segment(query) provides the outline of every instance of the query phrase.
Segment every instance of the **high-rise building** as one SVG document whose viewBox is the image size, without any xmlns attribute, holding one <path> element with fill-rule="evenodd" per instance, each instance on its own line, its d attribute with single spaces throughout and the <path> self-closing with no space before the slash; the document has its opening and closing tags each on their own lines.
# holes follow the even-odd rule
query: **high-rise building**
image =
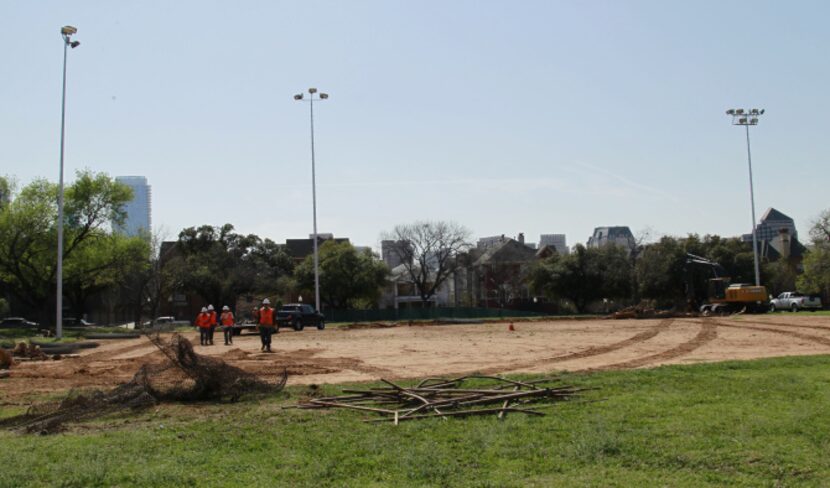
<svg viewBox="0 0 830 488">
<path fill-rule="evenodd" d="M 550 246 L 554 248 L 559 255 L 567 255 L 569 252 L 566 242 L 566 234 L 540 234 L 539 248 L 541 249 L 545 246 Z"/>
<path fill-rule="evenodd" d="M 139 235 L 142 232 L 151 232 L 151 187 L 147 183 L 146 177 L 140 176 L 117 176 L 116 181 L 130 187 L 133 192 L 133 199 L 125 205 L 126 217 L 123 225 L 117 226 L 114 230 L 133 236 Z"/>
<path fill-rule="evenodd" d="M 797 239 L 798 235 L 794 223 L 793 219 L 774 208 L 769 208 L 763 215 L 756 227 L 756 237 L 758 241 L 767 241 L 778 237 L 783 228 L 793 238 Z M 751 243 L 753 239 L 751 233 L 742 235 L 742 241 Z"/>
</svg>

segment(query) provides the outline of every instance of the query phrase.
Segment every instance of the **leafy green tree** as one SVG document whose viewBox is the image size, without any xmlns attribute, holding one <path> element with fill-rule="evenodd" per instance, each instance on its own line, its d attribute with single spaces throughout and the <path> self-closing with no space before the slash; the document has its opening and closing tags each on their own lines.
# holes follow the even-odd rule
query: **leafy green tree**
<svg viewBox="0 0 830 488">
<path fill-rule="evenodd" d="M 348 242 L 339 243 L 330 240 L 323 243 L 319 250 L 320 289 L 321 299 L 327 306 L 339 309 L 364 308 L 376 304 L 389 271 L 384 262 L 378 260 L 369 250 L 360 252 Z M 313 256 L 308 256 L 294 271 L 300 289 L 313 291 L 314 279 Z"/>
<path fill-rule="evenodd" d="M 220 227 L 206 225 L 184 229 L 180 232 L 177 244 L 179 256 L 169 264 L 179 277 L 182 288 L 186 291 L 193 291 L 205 300 L 218 306 L 222 304 L 233 304 L 239 296 L 262 290 L 273 291 L 278 285 L 279 278 L 291 273 L 293 264 L 290 258 L 279 245 L 268 239 L 264 240 L 253 234 L 247 236 L 234 233 L 232 224 L 226 224 Z"/>
<path fill-rule="evenodd" d="M 803 260 L 803 274 L 797 278 L 798 290 L 808 293 L 819 293 L 823 295 L 824 301 L 830 300 L 830 209 L 822 212 L 819 217 L 814 223 L 810 231 L 811 243 Z"/>
<path fill-rule="evenodd" d="M 133 197 L 130 188 L 101 173 L 79 171 L 74 182 L 65 189 L 64 238 L 63 256 L 65 292 L 76 313 L 82 314 L 85 299 L 91 294 L 120 280 L 132 265 L 141 262 L 143 248 L 138 240 L 112 234 L 111 223 L 122 223 L 125 217 L 124 205 Z M 9 292 L 24 308 L 33 313 L 44 323 L 52 323 L 56 274 L 57 230 L 57 186 L 45 180 L 35 180 L 9 199 L 8 203 L 0 208 L 0 277 Z"/>
<path fill-rule="evenodd" d="M 12 195 L 14 191 L 15 186 L 15 182 L 12 178 L 5 176 L 0 176 L 0 211 L 4 207 L 10 203 Z"/>
<path fill-rule="evenodd" d="M 702 238 L 695 234 L 691 234 L 684 238 L 665 236 L 658 242 L 645 246 L 636 264 L 635 273 L 641 298 L 656 300 L 662 306 L 687 304 L 688 299 L 697 304 L 707 299 L 709 279 L 717 277 L 728 277 L 735 283 L 741 282 L 748 283 L 754 282 L 754 259 L 751 246 L 737 238 L 725 238 L 715 235 L 707 235 Z M 722 269 L 716 275 L 712 267 L 702 264 L 689 263 L 687 258 L 688 254 L 699 256 L 719 264 Z M 775 267 L 767 267 L 768 272 L 772 273 Z"/>
<path fill-rule="evenodd" d="M 578 312 L 584 312 L 590 302 L 601 299 L 629 298 L 631 291 L 631 263 L 626 249 L 619 246 L 611 245 L 600 248 L 587 248 L 578 244 L 572 253 L 564 256 L 554 255 L 537 265 L 530 275 L 531 286 L 535 291 L 553 298 L 564 298 L 572 301 Z"/>
<path fill-rule="evenodd" d="M 681 303 L 685 300 L 687 275 L 686 258 L 686 249 L 682 241 L 673 237 L 665 236 L 656 243 L 651 244 L 645 247 L 636 263 L 635 272 L 641 298 L 657 300 L 658 305 Z"/>
<path fill-rule="evenodd" d="M 764 262 L 761 266 L 762 283 L 766 286 L 768 292 L 774 296 L 786 291 L 792 291 L 796 289 L 796 282 L 798 275 L 796 267 L 786 259 L 783 258 L 773 262 Z"/>
</svg>

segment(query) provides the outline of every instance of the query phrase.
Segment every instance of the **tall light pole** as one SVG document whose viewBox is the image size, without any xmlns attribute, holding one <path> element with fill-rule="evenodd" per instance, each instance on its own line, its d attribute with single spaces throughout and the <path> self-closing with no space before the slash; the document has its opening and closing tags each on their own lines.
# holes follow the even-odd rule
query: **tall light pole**
<svg viewBox="0 0 830 488">
<path fill-rule="evenodd" d="M 319 272 L 318 239 L 317 224 L 316 197 L 316 181 L 315 158 L 314 131 L 314 118 L 313 105 L 315 100 L 325 100 L 328 98 L 328 94 L 320 92 L 317 99 L 314 95 L 318 93 L 317 88 L 308 88 L 309 97 L 306 100 L 302 92 L 293 96 L 296 101 L 308 101 L 310 109 L 311 149 L 312 177 L 313 215 L 313 253 L 314 269 L 315 291 L 315 306 L 316 310 L 320 311 Z"/>
<path fill-rule="evenodd" d="M 758 124 L 760 115 L 764 115 L 765 109 L 728 109 L 725 114 L 732 116 L 732 125 L 745 126 L 746 132 L 747 151 L 748 161 L 750 190 L 752 221 L 752 232 L 755 278 L 755 285 L 760 287 L 760 270 L 757 237 L 754 196 L 754 190 L 751 157 L 749 127 Z"/>
<path fill-rule="evenodd" d="M 63 287 L 62 278 L 63 243 L 64 205 L 64 155 L 65 121 L 66 83 L 67 59 L 67 53 L 69 48 L 73 49 L 79 46 L 81 42 L 71 40 L 71 36 L 78 32 L 75 27 L 67 25 L 61 28 L 61 33 L 64 43 L 63 70 L 61 114 L 60 159 L 57 229 L 57 255 L 56 278 L 56 337 L 62 338 L 62 293 Z"/>
</svg>

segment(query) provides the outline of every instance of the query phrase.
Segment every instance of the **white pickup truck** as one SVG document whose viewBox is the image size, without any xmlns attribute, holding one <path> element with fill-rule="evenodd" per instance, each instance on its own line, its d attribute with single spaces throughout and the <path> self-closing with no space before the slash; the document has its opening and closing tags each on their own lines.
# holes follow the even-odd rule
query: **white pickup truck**
<svg viewBox="0 0 830 488">
<path fill-rule="evenodd" d="M 807 309 L 817 310 L 822 308 L 821 299 L 817 296 L 810 296 L 797 292 L 785 292 L 780 294 L 777 298 L 772 299 L 770 303 L 770 311 L 785 310 L 789 310 L 796 313 L 800 310 L 809 310 Z"/>
</svg>

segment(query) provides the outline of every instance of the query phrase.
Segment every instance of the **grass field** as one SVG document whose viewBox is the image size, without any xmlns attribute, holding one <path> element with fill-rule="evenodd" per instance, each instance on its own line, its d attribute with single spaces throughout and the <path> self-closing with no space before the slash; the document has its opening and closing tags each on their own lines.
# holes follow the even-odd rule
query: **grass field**
<svg viewBox="0 0 830 488">
<path fill-rule="evenodd" d="M 587 394 L 587 399 L 608 399 L 600 402 L 560 404 L 542 418 L 511 415 L 503 422 L 491 417 L 410 422 L 396 426 L 361 423 L 364 414 L 348 411 L 281 410 L 303 397 L 306 387 L 293 387 L 278 397 L 224 405 L 168 405 L 133 416 L 118 416 L 73 428 L 71 432 L 53 436 L 30 436 L 0 432 L 0 486 L 468 486 L 472 487 L 535 486 L 827 486 L 830 472 L 830 356 L 809 356 L 564 376 L 567 383 L 601 389 Z M 4 406 L 0 417 L 19 412 L 21 408 Z M 326 386 L 325 391 L 335 393 L 341 388 Z"/>
</svg>

